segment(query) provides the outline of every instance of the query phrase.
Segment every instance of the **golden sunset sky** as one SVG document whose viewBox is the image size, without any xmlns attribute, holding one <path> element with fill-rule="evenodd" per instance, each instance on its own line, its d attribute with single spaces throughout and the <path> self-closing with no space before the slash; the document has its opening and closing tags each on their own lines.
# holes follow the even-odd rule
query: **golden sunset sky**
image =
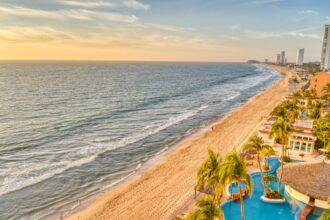
<svg viewBox="0 0 330 220">
<path fill-rule="evenodd" d="M 95 0 L 37 0 L 33 1 L 19 0 L 1 0 L 0 5 L 0 59 L 8 60 L 12 59 L 35 60 L 165 60 L 188 61 L 246 61 L 247 59 L 274 60 L 276 53 L 282 50 L 286 51 L 290 62 L 294 61 L 297 48 L 305 48 L 306 61 L 320 61 L 320 55 L 324 24 L 330 21 L 330 1 L 286 0 L 212 0 L 208 1 L 196 0 L 170 0 L 166 1 L 154 0 Z"/>
</svg>

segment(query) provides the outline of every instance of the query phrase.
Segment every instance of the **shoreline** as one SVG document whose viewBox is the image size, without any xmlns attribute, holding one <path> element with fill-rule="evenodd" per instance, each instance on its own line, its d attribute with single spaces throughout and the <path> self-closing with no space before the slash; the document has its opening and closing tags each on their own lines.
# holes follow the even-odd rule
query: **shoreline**
<svg viewBox="0 0 330 220">
<path fill-rule="evenodd" d="M 171 218 L 177 214 L 178 210 L 183 210 L 191 205 L 191 196 L 194 192 L 193 187 L 196 181 L 196 174 L 199 167 L 206 157 L 208 147 L 219 151 L 222 155 L 232 149 L 240 148 L 243 144 L 255 130 L 261 122 L 261 118 L 267 115 L 289 92 L 288 80 L 292 75 L 291 71 L 283 68 L 268 66 L 274 69 L 281 74 L 285 73 L 285 76 L 266 89 L 260 92 L 227 114 L 211 122 L 204 127 L 198 129 L 172 145 L 166 150 L 145 163 L 142 168 L 133 175 L 117 186 L 114 186 L 111 191 L 103 192 L 97 195 L 96 200 L 86 204 L 75 210 L 77 212 L 65 219 L 110 219 L 115 217 L 118 219 L 167 219 Z M 263 104 L 267 106 L 260 110 Z M 222 141 L 221 136 L 227 139 Z M 219 149 L 220 145 L 226 147 Z M 274 98 L 275 93 L 280 93 Z M 189 205 L 182 208 L 183 204 Z M 263 99 L 264 103 L 260 103 Z"/>
</svg>

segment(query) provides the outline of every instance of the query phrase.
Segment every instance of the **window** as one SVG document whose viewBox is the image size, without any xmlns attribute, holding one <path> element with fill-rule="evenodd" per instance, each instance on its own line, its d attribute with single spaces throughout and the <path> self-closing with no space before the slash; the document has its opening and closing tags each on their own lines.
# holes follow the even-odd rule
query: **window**
<svg viewBox="0 0 330 220">
<path fill-rule="evenodd" d="M 307 148 L 307 152 L 311 152 L 312 150 L 312 144 L 310 143 L 308 143 Z"/>
<path fill-rule="evenodd" d="M 296 141 L 294 146 L 294 150 L 299 150 L 300 146 L 300 142 Z"/>
<path fill-rule="evenodd" d="M 306 151 L 306 148 L 307 144 L 306 143 L 302 143 L 300 150 L 302 151 Z"/>
</svg>

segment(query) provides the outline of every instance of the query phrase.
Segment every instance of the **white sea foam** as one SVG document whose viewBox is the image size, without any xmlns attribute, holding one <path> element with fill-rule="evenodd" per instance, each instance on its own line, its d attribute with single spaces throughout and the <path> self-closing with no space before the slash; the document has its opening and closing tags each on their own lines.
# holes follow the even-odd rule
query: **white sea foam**
<svg viewBox="0 0 330 220">
<path fill-rule="evenodd" d="M 61 173 L 68 169 L 88 163 L 96 159 L 99 155 L 111 150 L 119 148 L 140 141 L 165 129 L 181 122 L 197 114 L 209 106 L 203 105 L 198 108 L 170 118 L 157 125 L 150 126 L 150 125 L 133 134 L 114 143 L 98 145 L 94 145 L 91 143 L 87 146 L 76 151 L 76 150 L 70 153 L 66 153 L 61 159 L 61 161 L 50 164 L 47 163 L 43 164 L 28 163 L 22 164 L 18 169 L 17 167 L 8 169 L 3 173 L 10 174 L 5 177 L 0 187 L 0 195 L 15 191 L 42 181 Z M 136 168 L 137 170 L 143 165 L 139 164 Z"/>
</svg>

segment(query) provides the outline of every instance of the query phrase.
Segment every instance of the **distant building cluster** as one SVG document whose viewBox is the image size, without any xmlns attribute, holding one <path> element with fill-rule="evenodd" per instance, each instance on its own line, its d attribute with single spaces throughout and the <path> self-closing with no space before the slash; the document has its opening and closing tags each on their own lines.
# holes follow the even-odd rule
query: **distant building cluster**
<svg viewBox="0 0 330 220">
<path fill-rule="evenodd" d="M 322 43 L 321 60 L 321 62 L 309 62 L 306 67 L 304 66 L 305 62 L 304 63 L 305 54 L 305 50 L 306 49 L 302 48 L 297 49 L 296 58 L 295 63 L 290 63 L 289 67 L 293 67 L 299 72 L 304 72 L 313 74 L 316 72 L 321 70 L 326 73 L 330 74 L 330 24 L 326 24 L 325 27 L 324 31 L 324 35 Z M 289 64 L 286 57 L 286 52 L 284 51 L 279 52 L 281 53 L 276 54 L 275 61 L 274 63 L 277 65 L 287 65 Z M 265 63 L 270 63 L 269 59 L 265 59 Z"/>
<path fill-rule="evenodd" d="M 274 62 L 278 65 L 286 65 L 287 61 L 286 57 L 285 56 L 285 51 L 281 51 L 281 53 L 279 54 L 277 54 L 276 58 L 276 62 Z"/>
</svg>

